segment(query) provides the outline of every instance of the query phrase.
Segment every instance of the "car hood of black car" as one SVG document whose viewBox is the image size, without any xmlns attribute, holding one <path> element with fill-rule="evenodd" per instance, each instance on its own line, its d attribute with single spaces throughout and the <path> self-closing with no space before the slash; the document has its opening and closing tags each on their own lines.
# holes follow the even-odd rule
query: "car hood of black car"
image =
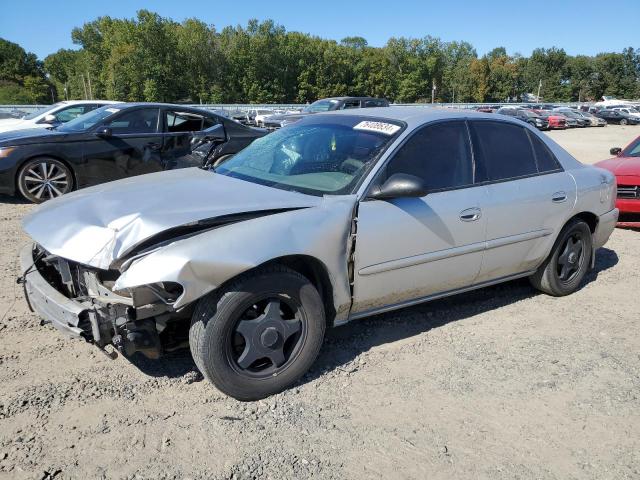
<svg viewBox="0 0 640 480">
<path fill-rule="evenodd" d="M 32 144 L 47 143 L 65 140 L 69 138 L 69 134 L 65 132 L 41 128 L 36 128 L 34 129 L 30 129 L 11 131 L 0 133 L 0 146 L 15 146 Z"/>
<path fill-rule="evenodd" d="M 30 237 L 52 254 L 93 267 L 105 269 L 143 243 L 147 243 L 161 233 L 176 232 L 183 228 L 217 225 L 215 219 L 238 221 L 253 212 L 257 215 L 316 206 L 322 202 L 322 198 L 260 185 L 196 168 L 188 168 L 133 177 L 100 185 L 68 194 L 45 203 L 23 219 L 23 228 Z"/>
</svg>

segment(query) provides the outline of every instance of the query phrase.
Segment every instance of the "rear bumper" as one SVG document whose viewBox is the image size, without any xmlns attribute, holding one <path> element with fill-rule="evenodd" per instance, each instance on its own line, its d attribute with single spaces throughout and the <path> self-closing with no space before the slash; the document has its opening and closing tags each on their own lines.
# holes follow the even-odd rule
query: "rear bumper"
<svg viewBox="0 0 640 480">
<path fill-rule="evenodd" d="M 594 250 L 605 245 L 616 226 L 618 219 L 619 211 L 616 207 L 614 209 L 600 216 L 596 229 L 593 236 L 593 246 Z"/>
<path fill-rule="evenodd" d="M 67 336 L 78 338 L 84 337 L 85 331 L 80 325 L 88 323 L 89 307 L 66 297 L 47 282 L 36 268 L 32 268 L 34 261 L 32 244 L 28 244 L 21 250 L 20 257 L 21 273 L 31 269 L 24 279 L 24 289 L 26 300 L 31 310 L 39 315 L 45 322 L 50 323 L 57 329 Z"/>
</svg>

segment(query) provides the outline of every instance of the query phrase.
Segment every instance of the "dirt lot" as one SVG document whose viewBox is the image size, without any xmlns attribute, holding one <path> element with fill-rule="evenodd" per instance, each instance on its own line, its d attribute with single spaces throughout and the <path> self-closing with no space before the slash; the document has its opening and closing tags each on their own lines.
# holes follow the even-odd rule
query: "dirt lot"
<svg viewBox="0 0 640 480">
<path fill-rule="evenodd" d="M 640 287 L 640 232 L 617 229 L 607 246 L 599 251 L 595 269 L 580 292 L 563 299 L 536 294 L 523 280 L 372 318 L 331 331 L 315 368 L 293 389 L 264 401 L 246 404 L 224 397 L 200 378 L 188 352 L 137 368 L 121 358 L 111 361 L 87 343 L 67 341 L 28 311 L 15 280 L 17 250 L 26 240 L 18 223 L 31 206 L 1 197 L 0 294 L 0 319 L 0 479 L 107 478 L 248 478 L 563 479 L 640 479 L 640 342 L 637 297 Z M 623 146 L 640 131 L 638 126 L 552 132 L 552 136 L 587 163 L 606 157 L 611 146 Z"/>
</svg>

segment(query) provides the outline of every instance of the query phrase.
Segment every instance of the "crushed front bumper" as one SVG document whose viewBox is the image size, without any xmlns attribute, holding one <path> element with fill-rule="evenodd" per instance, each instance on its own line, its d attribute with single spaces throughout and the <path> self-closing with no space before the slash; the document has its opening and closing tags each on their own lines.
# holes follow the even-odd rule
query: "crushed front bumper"
<svg viewBox="0 0 640 480">
<path fill-rule="evenodd" d="M 43 324 L 50 323 L 67 337 L 80 338 L 95 345 L 113 359 L 115 353 L 106 351 L 105 347 L 111 344 L 119 351 L 128 356 L 140 352 L 149 358 L 158 358 L 163 351 L 156 322 L 156 315 L 163 318 L 162 329 L 168 328 L 166 323 L 174 312 L 167 300 L 153 303 L 144 303 L 137 311 L 132 305 L 133 299 L 122 297 L 110 291 L 103 285 L 98 283 L 100 279 L 95 272 L 85 269 L 82 265 L 74 264 L 71 269 L 67 260 L 50 255 L 35 245 L 31 244 L 24 246 L 19 256 L 22 276 L 17 281 L 23 284 L 26 301 L 31 310 L 40 316 Z M 62 284 L 68 285 L 63 279 L 71 275 L 72 292 L 84 292 L 80 296 L 70 298 L 55 286 L 60 283 L 53 275 L 52 266 L 53 262 L 58 265 L 56 272 L 61 275 Z M 135 297 L 141 299 L 150 298 L 149 291 L 137 291 Z M 156 299 L 165 292 L 156 289 L 151 297 Z M 65 269 L 60 265 L 65 265 L 67 272 L 63 277 L 60 271 Z M 75 277 L 84 277 L 84 282 L 76 281 Z"/>
<path fill-rule="evenodd" d="M 67 336 L 79 338 L 84 337 L 90 327 L 89 318 L 90 306 L 68 298 L 58 291 L 43 278 L 38 269 L 34 268 L 33 245 L 28 243 L 21 251 L 20 258 L 21 273 L 28 272 L 23 279 L 23 284 L 26 300 L 31 310 L 39 315 L 45 322 L 50 323 L 57 329 Z"/>
</svg>

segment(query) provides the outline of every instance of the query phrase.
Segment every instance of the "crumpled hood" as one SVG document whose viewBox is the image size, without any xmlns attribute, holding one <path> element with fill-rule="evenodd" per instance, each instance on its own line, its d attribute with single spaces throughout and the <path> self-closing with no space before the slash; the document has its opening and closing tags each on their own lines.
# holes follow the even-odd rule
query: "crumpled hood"
<svg viewBox="0 0 640 480">
<path fill-rule="evenodd" d="M 74 192 L 44 203 L 23 219 L 23 228 L 32 239 L 51 253 L 83 264 L 105 269 L 138 244 L 166 230 L 195 223 L 201 220 L 242 213 L 282 209 L 311 207 L 321 204 L 322 198 L 277 189 L 247 182 L 196 168 L 188 168 L 133 177 Z"/>
<path fill-rule="evenodd" d="M 617 176 L 640 176 L 640 157 L 616 157 L 598 162 L 596 166 L 608 170 Z"/>
</svg>

